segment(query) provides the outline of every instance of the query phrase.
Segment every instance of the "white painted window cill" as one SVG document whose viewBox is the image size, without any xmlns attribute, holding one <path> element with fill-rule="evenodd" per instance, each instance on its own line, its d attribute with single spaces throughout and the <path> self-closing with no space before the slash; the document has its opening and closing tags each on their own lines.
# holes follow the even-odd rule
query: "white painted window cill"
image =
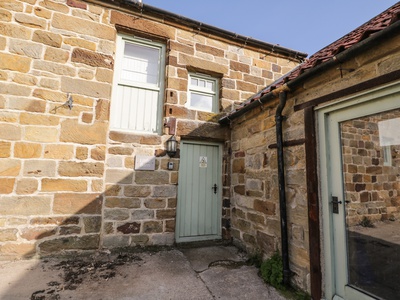
<svg viewBox="0 0 400 300">
<path fill-rule="evenodd" d="M 187 105 L 189 108 L 202 111 L 213 112 L 217 113 L 219 111 L 218 98 L 218 89 L 219 91 L 218 79 L 210 76 L 198 74 L 189 74 L 188 95 L 188 100 Z"/>
<path fill-rule="evenodd" d="M 162 105 L 165 62 L 165 45 L 146 40 L 122 35 L 118 35 L 117 40 L 117 44 L 116 61 L 114 75 L 113 92 L 111 104 L 110 126 L 112 130 L 117 130 L 148 133 L 161 133 Z"/>
</svg>

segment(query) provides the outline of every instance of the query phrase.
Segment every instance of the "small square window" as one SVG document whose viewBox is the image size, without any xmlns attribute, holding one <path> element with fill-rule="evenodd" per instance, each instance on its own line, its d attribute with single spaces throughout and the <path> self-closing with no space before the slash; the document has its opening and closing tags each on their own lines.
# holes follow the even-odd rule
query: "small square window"
<svg viewBox="0 0 400 300">
<path fill-rule="evenodd" d="M 219 111 L 218 100 L 218 79 L 205 75 L 193 74 L 189 74 L 188 99 L 187 106 L 193 109 L 198 110 L 217 113 Z"/>
</svg>

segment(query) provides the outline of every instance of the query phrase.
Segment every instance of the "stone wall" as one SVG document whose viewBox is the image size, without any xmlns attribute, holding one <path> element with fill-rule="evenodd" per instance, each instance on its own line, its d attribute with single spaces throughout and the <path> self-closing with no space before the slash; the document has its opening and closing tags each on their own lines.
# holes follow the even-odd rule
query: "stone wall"
<svg viewBox="0 0 400 300">
<path fill-rule="evenodd" d="M 109 247 L 161 244 L 172 244 L 174 237 L 177 196 L 176 185 L 179 173 L 179 155 L 173 159 L 176 167 L 171 171 L 166 170 L 167 157 L 164 144 L 169 135 L 138 135 L 108 130 L 117 27 L 128 33 L 161 37 L 168 44 L 164 116 L 177 118 L 177 138 L 192 138 L 226 142 L 229 138 L 228 131 L 217 124 L 218 115 L 191 110 L 185 108 L 188 71 L 208 72 L 220 77 L 220 110 L 229 110 L 298 64 L 286 57 L 280 57 L 262 49 L 254 49 L 211 35 L 205 35 L 181 24 L 168 24 L 154 16 L 148 17 L 137 9 L 98 6 L 89 1 L 61 0 L 1 0 L 0 5 L 0 256 L 5 257 L 18 257 L 64 250 L 86 250 Z M 156 170 L 135 172 L 133 168 L 137 154 L 156 156 Z M 224 219 L 226 224 L 229 217 L 229 164 L 225 162 Z M 227 162 L 229 143 L 224 156 Z M 224 229 L 226 238 L 230 233 Z"/>
<path fill-rule="evenodd" d="M 278 101 L 272 101 L 238 119 L 232 127 L 232 227 L 231 232 L 235 242 L 252 254 L 262 253 L 265 257 L 269 257 L 281 248 L 279 190 L 276 141 L 275 112 Z M 289 238 L 290 266 L 295 284 L 305 290 L 309 287 L 308 276 L 309 261 L 308 252 L 308 232 L 306 186 L 304 144 L 284 148 L 286 190 Z M 303 129 L 303 112 L 294 113 L 292 109 L 294 102 L 290 99 L 283 114 L 290 117 L 284 122 L 284 140 L 289 141 L 304 138 Z"/>
<path fill-rule="evenodd" d="M 267 102 L 262 106 L 254 109 L 231 122 L 231 142 L 232 152 L 231 163 L 232 227 L 231 232 L 235 242 L 254 254 L 260 252 L 266 257 L 270 257 L 281 245 L 277 164 L 275 116 L 278 99 Z M 284 147 L 285 172 L 287 205 L 290 268 L 293 273 L 292 282 L 302 289 L 310 291 L 309 240 L 307 196 L 307 180 L 305 166 L 305 147 L 300 143 L 304 136 L 304 110 L 294 111 L 295 106 L 341 90 L 397 70 L 400 56 L 399 36 L 394 36 L 374 48 L 342 62 L 341 67 L 353 70 L 341 73 L 336 67 L 327 69 L 303 82 L 288 93 L 288 100 L 283 113 L 285 117 L 283 124 L 284 141 L 297 145 Z M 381 168 L 388 171 L 388 175 L 376 175 L 387 184 L 379 183 L 368 196 L 368 202 L 363 204 L 368 210 L 369 215 L 379 219 L 390 217 L 388 211 L 397 216 L 398 186 L 393 176 L 397 166 L 389 171 L 388 167 L 381 167 L 383 154 L 380 154 L 375 171 L 379 173 Z M 366 156 L 376 157 L 378 149 L 371 149 L 372 153 L 368 152 L 367 143 L 363 138 L 369 125 L 365 125 L 365 129 L 355 129 L 360 131 L 355 139 L 356 145 L 351 141 L 352 148 L 346 148 L 346 159 L 356 156 L 354 152 L 367 150 Z M 372 174 L 366 174 L 365 178 L 361 177 L 360 181 L 349 186 L 352 193 L 373 184 L 372 182 L 366 182 L 367 178 L 372 181 Z M 378 200 L 382 207 L 382 213 L 372 198 L 380 195 L 386 198 Z M 352 214 L 358 222 L 361 215 L 355 215 L 353 209 Z M 359 205 L 360 199 L 353 200 L 354 206 Z M 332 103 L 344 99 L 333 99 Z M 392 155 L 397 150 L 392 147 Z M 352 173 L 350 180 L 357 175 Z M 397 156 L 393 160 L 399 162 Z"/>
<path fill-rule="evenodd" d="M 346 218 L 348 227 L 362 223 L 365 217 L 373 223 L 377 221 L 385 221 L 389 220 L 393 221 L 399 218 L 400 214 L 399 208 L 400 204 L 400 186 L 398 177 L 400 164 L 400 146 L 396 145 L 386 146 L 389 147 L 387 153 L 380 142 L 380 135 L 385 133 L 379 131 L 378 123 L 387 120 L 400 118 L 400 110 L 387 112 L 344 122 L 341 125 L 342 149 L 345 195 L 345 200 L 350 202 L 346 205 L 347 218 Z"/>
</svg>

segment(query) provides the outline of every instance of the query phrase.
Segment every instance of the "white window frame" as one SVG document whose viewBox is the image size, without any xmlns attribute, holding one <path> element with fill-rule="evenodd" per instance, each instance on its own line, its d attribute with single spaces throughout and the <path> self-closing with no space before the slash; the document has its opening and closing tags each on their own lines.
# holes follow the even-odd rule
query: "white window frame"
<svg viewBox="0 0 400 300">
<path fill-rule="evenodd" d="M 117 34 L 116 54 L 110 114 L 110 130 L 141 133 L 148 134 L 162 134 L 162 106 L 164 94 L 165 54 L 165 45 L 151 40 L 121 34 Z M 122 74 L 125 46 L 127 43 L 159 50 L 158 65 L 158 78 L 156 84 L 137 82 L 122 79 Z M 130 90 L 135 90 L 136 95 L 141 95 L 141 103 L 140 108 L 136 109 L 131 106 L 139 107 L 139 96 L 128 96 L 122 97 L 120 93 L 121 89 Z M 150 93 L 153 95 L 153 104 L 152 108 L 147 107 L 146 101 L 143 101 L 143 93 Z M 138 122 L 139 118 L 143 121 Z M 155 105 L 154 101 L 158 101 Z"/>
<path fill-rule="evenodd" d="M 188 98 L 186 106 L 191 109 L 201 111 L 217 113 L 219 112 L 219 79 L 208 75 L 196 73 L 189 73 L 188 80 Z M 211 110 L 206 109 L 196 106 L 192 104 L 192 93 L 199 95 L 211 96 L 212 98 Z M 213 84 L 213 89 L 208 89 L 203 87 L 192 85 L 192 79 L 204 80 Z"/>
</svg>

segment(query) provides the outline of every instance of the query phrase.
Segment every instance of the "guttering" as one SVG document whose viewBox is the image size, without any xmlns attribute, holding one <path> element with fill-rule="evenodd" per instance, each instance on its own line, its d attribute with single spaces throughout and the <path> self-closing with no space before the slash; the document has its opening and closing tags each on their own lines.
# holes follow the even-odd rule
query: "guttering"
<svg viewBox="0 0 400 300">
<path fill-rule="evenodd" d="M 291 92 L 312 76 L 317 75 L 326 70 L 341 64 L 349 58 L 372 47 L 386 38 L 391 36 L 395 36 L 396 32 L 400 31 L 400 21 L 398 21 L 393 24 L 365 39 L 333 57 L 329 60 L 305 71 L 297 77 L 287 82 L 282 86 L 285 86 L 285 90 Z M 269 100 L 276 99 L 278 95 L 277 91 L 282 87 L 278 88 L 264 95 L 259 101 L 255 100 L 248 105 L 233 113 L 220 119 L 219 124 L 228 124 L 235 119 L 247 112 L 263 104 Z M 284 76 L 281 80 L 285 78 Z"/>
<path fill-rule="evenodd" d="M 281 236 L 281 249 L 282 253 L 283 273 L 283 282 L 284 286 L 289 287 L 290 285 L 290 278 L 291 272 L 289 266 L 289 258 L 288 237 L 287 214 L 286 206 L 285 179 L 284 159 L 283 146 L 283 136 L 282 123 L 285 118 L 282 114 L 282 112 L 286 104 L 287 96 L 287 91 L 283 91 L 279 93 L 279 99 L 280 101 L 275 114 L 276 126 L 277 157 L 278 167 L 279 192 Z"/>
<path fill-rule="evenodd" d="M 259 100 L 254 101 L 247 105 L 243 107 L 239 110 L 229 115 L 222 118 L 218 121 L 221 125 L 224 124 L 228 124 L 234 119 L 235 119 L 249 111 L 270 101 L 277 98 L 281 92 L 290 92 L 290 90 L 286 83 L 268 93 L 264 94 Z"/>
</svg>

